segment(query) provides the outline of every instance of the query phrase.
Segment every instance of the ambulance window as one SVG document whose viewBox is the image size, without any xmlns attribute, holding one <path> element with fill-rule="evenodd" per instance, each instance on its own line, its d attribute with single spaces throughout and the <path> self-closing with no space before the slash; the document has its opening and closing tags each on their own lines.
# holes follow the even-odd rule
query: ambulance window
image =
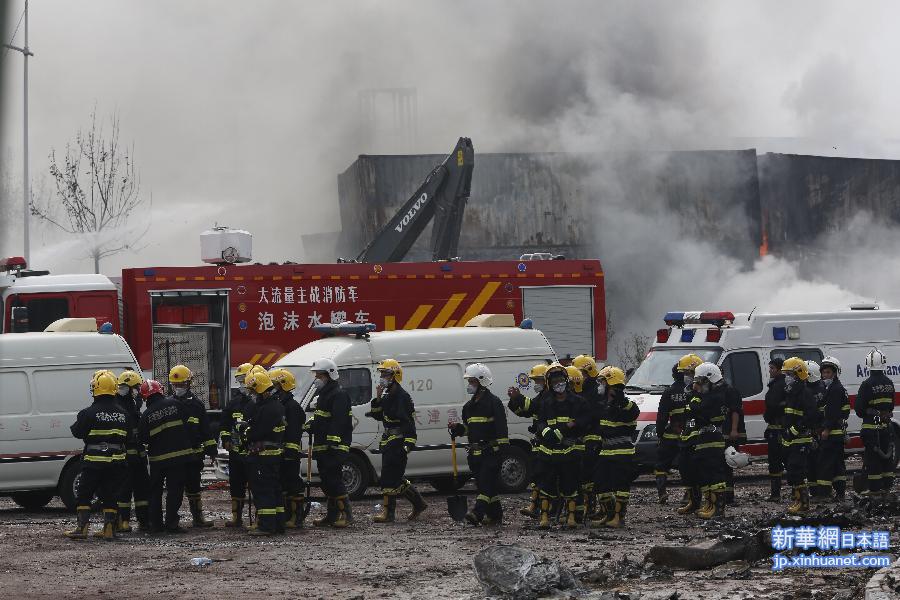
<svg viewBox="0 0 900 600">
<path fill-rule="evenodd" d="M 759 357 L 756 352 L 750 351 L 732 353 L 726 356 L 721 366 L 723 376 L 730 385 L 738 390 L 742 398 L 751 397 L 760 393 L 763 388 Z"/>
<path fill-rule="evenodd" d="M 770 359 L 780 358 L 784 360 L 791 357 L 798 357 L 805 361 L 814 361 L 819 364 L 824 356 L 818 348 L 797 348 L 793 349 L 787 348 L 779 348 L 771 351 Z"/>
<path fill-rule="evenodd" d="M 351 405 L 355 406 L 369 403 L 372 399 L 372 376 L 369 370 L 365 368 L 357 368 L 353 369 L 339 369 L 339 383 L 348 394 L 351 400 Z"/>
</svg>

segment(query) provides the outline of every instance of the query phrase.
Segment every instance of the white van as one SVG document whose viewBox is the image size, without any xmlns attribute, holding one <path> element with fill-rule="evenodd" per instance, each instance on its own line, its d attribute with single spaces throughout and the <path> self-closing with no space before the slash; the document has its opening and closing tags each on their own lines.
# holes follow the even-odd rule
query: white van
<svg viewBox="0 0 900 600">
<path fill-rule="evenodd" d="M 674 312 L 664 315 L 666 327 L 657 331 L 656 340 L 645 359 L 630 377 L 625 391 L 641 408 L 638 424 L 638 454 L 643 465 L 652 465 L 656 454 L 656 416 L 661 393 L 672 381 L 671 372 L 673 364 L 683 355 L 693 351 L 706 361 L 718 364 L 726 380 L 740 391 L 743 401 L 748 442 L 747 451 L 756 456 L 765 456 L 768 449 L 763 435 L 766 427 L 763 417 L 768 378 L 768 363 L 773 358 L 797 357 L 819 363 L 826 354 L 837 358 L 843 367 L 840 376 L 853 406 L 860 383 L 869 375 L 864 358 L 875 346 L 882 350 L 889 362 L 885 372 L 900 390 L 900 310 L 879 310 L 873 305 L 860 305 L 847 310 L 827 313 L 735 314 L 728 312 Z M 851 438 L 846 448 L 852 451 L 861 448 L 859 434 L 861 422 L 852 409 L 847 425 Z M 896 448 L 900 448 L 900 424 L 896 410 L 892 429 Z"/>
<path fill-rule="evenodd" d="M 463 376 L 466 365 L 479 361 L 490 367 L 493 377 L 491 391 L 506 404 L 508 387 L 516 386 L 526 395 L 534 394 L 527 374 L 534 364 L 556 361 L 556 355 L 541 331 L 514 327 L 471 326 L 454 328 L 377 332 L 363 334 L 337 335 L 306 344 L 280 359 L 274 366 L 288 368 L 297 378 L 296 398 L 306 407 L 315 396 L 309 366 L 318 358 L 331 358 L 338 365 L 340 382 L 351 398 L 353 406 L 353 444 L 343 473 L 350 497 L 360 497 L 369 486 L 376 485 L 381 466 L 379 443 L 382 429 L 381 422 L 365 417 L 379 376 L 376 367 L 383 359 L 394 358 L 401 363 L 403 370 L 402 386 L 410 393 L 416 408 L 417 446 L 410 454 L 406 473 L 409 478 L 429 481 L 439 490 L 452 490 L 450 441 L 446 426 L 449 419 L 460 420 L 462 407 L 469 398 Z M 522 491 L 530 480 L 527 468 L 530 450 L 529 419 L 523 419 L 507 411 L 510 443 L 501 466 L 501 490 L 505 492 Z M 218 463 L 220 477 L 227 477 L 227 453 L 221 451 Z M 459 451 L 458 456 L 463 482 L 468 478 L 465 451 Z M 348 326 L 345 331 L 360 331 L 359 326 Z M 304 434 L 304 453 L 308 440 Z M 465 437 L 458 446 L 465 447 Z"/>
<path fill-rule="evenodd" d="M 78 332 L 57 333 L 49 332 L 0 334 L 0 494 L 10 496 L 19 505 L 29 509 L 40 508 L 58 494 L 69 509 L 75 509 L 75 488 L 80 470 L 80 456 L 84 443 L 71 435 L 70 426 L 76 421 L 77 412 L 91 404 L 90 379 L 97 369 L 110 369 L 117 373 L 126 369 L 140 370 L 130 348 L 123 338 L 114 334 Z"/>
</svg>

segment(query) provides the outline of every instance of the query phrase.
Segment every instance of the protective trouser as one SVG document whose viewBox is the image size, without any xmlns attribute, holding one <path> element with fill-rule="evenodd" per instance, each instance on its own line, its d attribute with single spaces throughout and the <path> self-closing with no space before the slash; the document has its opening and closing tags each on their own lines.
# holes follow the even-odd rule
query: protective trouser
<svg viewBox="0 0 900 600">
<path fill-rule="evenodd" d="M 710 492 L 724 492 L 727 486 L 728 468 L 724 454 L 725 442 L 720 432 L 702 434 L 697 444 L 692 447 L 692 454 L 691 461 L 697 483 L 700 487 L 701 493 Z"/>
<path fill-rule="evenodd" d="M 122 480 L 127 476 L 127 469 L 123 460 L 106 463 L 84 461 L 78 487 L 77 503 L 78 507 L 89 507 L 95 494 L 99 497 L 104 511 L 111 510 L 115 511 L 117 507 L 117 499 Z"/>
<path fill-rule="evenodd" d="M 126 524 L 130 521 L 132 497 L 133 495 L 135 511 L 138 521 L 143 525 L 148 524 L 148 514 L 150 481 L 146 458 L 142 458 L 138 456 L 129 456 L 126 460 L 125 475 L 122 480 L 118 496 L 119 519 Z"/>
<path fill-rule="evenodd" d="M 767 457 L 769 475 L 773 496 L 780 492 L 781 479 L 784 475 L 785 465 L 786 450 L 782 443 L 782 432 L 781 428 L 774 428 L 770 427 L 766 429 L 764 436 L 767 442 Z"/>
<path fill-rule="evenodd" d="M 186 493 L 188 497 L 199 497 L 201 490 L 201 485 L 202 473 L 204 466 L 202 455 L 197 455 L 200 459 L 192 457 L 184 466 L 185 472 L 185 480 L 184 484 Z"/>
<path fill-rule="evenodd" d="M 794 487 L 803 487 L 807 484 L 809 462 L 808 457 L 811 451 L 810 444 L 792 444 L 785 447 L 787 452 L 785 459 L 786 473 L 787 482 Z"/>
<path fill-rule="evenodd" d="M 408 459 L 407 453 L 402 440 L 395 440 L 382 447 L 382 469 L 379 484 L 382 489 L 382 494 L 388 496 L 395 496 L 401 493 L 401 489 L 405 482 L 404 476 L 407 465 Z"/>
<path fill-rule="evenodd" d="M 594 477 L 594 484 L 598 497 L 598 503 L 612 504 L 613 500 L 627 504 L 630 498 L 630 486 L 636 475 L 636 471 L 634 467 L 634 453 L 630 454 L 606 455 L 598 455 Z"/>
<path fill-rule="evenodd" d="M 268 457 L 248 456 L 247 463 L 250 488 L 252 493 L 257 515 L 257 528 L 263 532 L 276 533 L 283 531 L 284 508 L 280 482 L 280 457 Z"/>
<path fill-rule="evenodd" d="M 893 463 L 890 455 L 891 431 L 886 426 L 878 429 L 863 429 L 861 436 L 864 444 L 863 465 L 866 476 L 867 488 L 869 492 L 889 491 L 892 487 L 894 475 Z"/>
<path fill-rule="evenodd" d="M 498 492 L 499 484 L 500 466 L 501 462 L 498 453 L 492 449 L 485 449 L 479 454 L 469 453 L 467 460 L 470 470 L 474 477 L 478 494 L 472 512 L 480 519 L 485 516 L 498 521 L 502 518 L 502 507 L 500 497 Z M 573 487 L 577 487 L 577 465 L 574 474 Z"/>
<path fill-rule="evenodd" d="M 585 510 L 584 501 L 591 503 L 592 495 L 596 493 L 595 478 L 596 465 L 600 448 L 599 444 L 592 444 L 586 444 L 585 451 L 582 453 L 581 460 L 579 480 L 581 496 L 579 497 L 578 508 L 579 515 L 583 514 Z"/>
<path fill-rule="evenodd" d="M 282 459 L 280 464 L 279 475 L 281 492 L 283 496 L 284 512 L 284 519 L 292 524 L 296 524 L 296 519 L 293 511 L 301 509 L 300 502 L 302 498 L 302 481 L 300 473 L 301 463 L 299 457 L 289 459 Z"/>
<path fill-rule="evenodd" d="M 679 444 L 678 467 L 681 480 L 685 488 L 689 489 L 700 485 L 694 462 L 693 463 L 694 456 L 692 446 L 687 444 Z"/>
<path fill-rule="evenodd" d="M 556 457 L 549 459 L 543 470 L 542 477 L 539 487 L 541 497 L 548 498 L 562 497 L 567 498 L 574 498 L 578 495 L 580 478 L 581 464 L 580 457 L 576 455 L 563 458 Z"/>
<path fill-rule="evenodd" d="M 843 496 L 846 486 L 846 475 L 844 441 L 844 436 L 832 434 L 820 442 L 818 451 L 819 461 L 816 473 L 816 478 L 821 492 L 824 488 L 824 495 L 830 494 L 829 488 L 833 488 L 839 496 Z"/>
<path fill-rule="evenodd" d="M 178 526 L 179 516 L 178 512 L 182 504 L 185 488 L 185 480 L 186 472 L 184 464 L 168 465 L 157 463 L 150 463 L 150 486 L 149 501 L 150 523 L 152 529 L 158 531 L 162 529 L 165 522 L 165 528 L 173 528 Z M 163 521 L 162 498 L 164 487 L 166 491 L 166 504 L 165 521 Z"/>
<path fill-rule="evenodd" d="M 320 477 L 322 490 L 328 498 L 338 498 L 346 495 L 346 488 L 343 481 L 342 473 L 343 465 L 347 457 L 347 452 L 335 449 L 327 449 L 329 450 L 318 451 L 314 453 L 316 459 L 318 472 Z"/>
<path fill-rule="evenodd" d="M 245 500 L 248 484 L 247 461 L 247 456 L 236 452 L 229 452 L 229 489 L 231 498 L 238 500 Z"/>
</svg>

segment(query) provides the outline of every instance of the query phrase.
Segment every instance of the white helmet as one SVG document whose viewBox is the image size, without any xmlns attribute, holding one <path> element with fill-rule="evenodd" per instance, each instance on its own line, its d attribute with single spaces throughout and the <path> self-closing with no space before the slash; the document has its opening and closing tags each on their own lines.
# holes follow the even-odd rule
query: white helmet
<svg viewBox="0 0 900 600">
<path fill-rule="evenodd" d="M 493 381 L 491 372 L 488 367 L 481 363 L 474 363 L 466 366 L 463 379 L 476 378 L 483 387 L 487 387 L 491 385 Z"/>
<path fill-rule="evenodd" d="M 322 358 L 324 359 L 319 359 L 314 362 L 310 369 L 311 372 L 325 372 L 331 380 L 338 380 L 338 372 L 336 363 L 330 359 Z"/>
<path fill-rule="evenodd" d="M 865 360 L 866 366 L 870 371 L 883 371 L 887 361 L 886 356 L 877 349 L 874 349 L 867 355 Z"/>
<path fill-rule="evenodd" d="M 820 369 L 819 364 L 814 361 L 805 361 L 807 366 L 808 371 L 808 375 L 807 382 L 814 383 L 821 379 Z"/>
<path fill-rule="evenodd" d="M 838 359 L 834 357 L 829 355 L 824 357 L 819 368 L 832 367 L 838 376 L 841 372 L 841 364 Z"/>
<path fill-rule="evenodd" d="M 712 383 L 719 383 L 723 378 L 721 371 L 717 365 L 705 362 L 696 367 L 694 374 L 695 379 L 703 377 L 710 381 Z"/>
<path fill-rule="evenodd" d="M 751 462 L 751 458 L 749 454 L 744 452 L 740 452 L 733 446 L 728 446 L 725 451 L 725 460 L 729 467 L 733 469 L 739 469 L 748 466 Z"/>
</svg>

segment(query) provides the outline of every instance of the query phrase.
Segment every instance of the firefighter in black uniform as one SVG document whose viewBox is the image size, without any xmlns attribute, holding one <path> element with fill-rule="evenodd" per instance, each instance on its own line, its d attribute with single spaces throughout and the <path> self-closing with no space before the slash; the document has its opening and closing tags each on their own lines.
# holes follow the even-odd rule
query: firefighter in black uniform
<svg viewBox="0 0 900 600">
<path fill-rule="evenodd" d="M 861 436 L 864 444 L 863 468 L 866 474 L 867 494 L 874 498 L 886 498 L 892 489 L 894 475 L 891 422 L 895 403 L 895 388 L 893 382 L 883 373 L 888 359 L 876 348 L 866 356 L 866 366 L 870 374 L 860 385 L 857 395 L 855 411 L 862 420 Z"/>
<path fill-rule="evenodd" d="M 525 397 L 516 386 L 508 388 L 508 401 L 507 408 L 516 415 L 525 418 L 532 418 L 532 423 L 527 430 L 532 434 L 532 451 L 530 455 L 530 465 L 531 481 L 529 485 L 531 491 L 529 505 L 521 509 L 519 513 L 531 518 L 537 518 L 539 514 L 539 491 L 540 473 L 546 462 L 539 451 L 540 442 L 537 427 L 537 418 L 540 404 L 548 394 L 545 378 L 547 367 L 546 363 L 540 363 L 533 366 L 529 373 L 529 378 L 532 383 L 535 394 L 534 397 Z"/>
<path fill-rule="evenodd" d="M 747 443 L 747 438 L 743 406 L 741 393 L 725 381 L 727 411 L 724 419 L 722 432 L 726 442 L 726 446 L 734 447 L 736 451 L 740 451 L 741 445 Z M 726 464 L 725 504 L 734 504 L 735 500 L 734 478 L 733 469 Z"/>
<path fill-rule="evenodd" d="M 506 414 L 500 399 L 487 389 L 492 383 L 492 376 L 488 367 L 478 362 L 466 366 L 464 377 L 468 384 L 465 391 L 472 396 L 462 408 L 462 422 L 448 422 L 448 429 L 452 438 L 463 436 L 468 438 L 467 459 L 470 470 L 474 476 L 478 493 L 474 506 L 464 517 L 471 525 L 502 525 L 503 510 L 498 490 L 500 470 L 500 449 L 509 444 Z"/>
<path fill-rule="evenodd" d="M 284 451 L 280 469 L 280 478 L 281 488 L 284 499 L 284 527 L 291 529 L 302 527 L 303 516 L 302 512 L 305 500 L 300 458 L 303 425 L 305 421 L 305 413 L 293 394 L 296 384 L 295 378 L 291 372 L 283 368 L 271 369 L 269 376 L 276 388 L 279 400 L 284 410 L 285 416 Z"/>
<path fill-rule="evenodd" d="M 183 499 L 187 463 L 193 458 L 194 450 L 188 426 L 189 412 L 183 403 L 173 398 L 164 396 L 162 384 L 154 380 L 146 380 L 141 385 L 140 393 L 146 403 L 147 408 L 142 415 L 139 426 L 139 435 L 141 442 L 147 449 L 150 469 L 149 516 L 151 532 L 161 532 L 180 533 L 184 531 L 179 525 L 179 512 Z M 162 496 L 164 488 L 166 492 L 166 513 L 163 521 Z"/>
<path fill-rule="evenodd" d="M 280 482 L 281 463 L 284 452 L 285 420 L 285 411 L 279 399 L 275 388 L 267 373 L 250 371 L 245 380 L 245 385 L 255 400 L 255 409 L 245 427 L 239 427 L 239 432 L 248 450 L 247 464 L 250 484 L 258 518 L 257 526 L 249 531 L 250 535 L 265 536 L 284 532 L 284 508 Z"/>
<path fill-rule="evenodd" d="M 820 448 L 821 468 L 819 479 L 824 482 L 829 482 L 835 493 L 835 501 L 844 502 L 846 492 L 845 439 L 850 407 L 849 397 L 839 378 L 841 370 L 841 363 L 833 356 L 825 356 L 821 362 L 820 371 L 825 391 L 823 400 L 824 412 L 819 444 Z"/>
<path fill-rule="evenodd" d="M 559 498 L 566 502 L 566 525 L 571 528 L 577 527 L 577 510 L 580 478 L 581 454 L 584 450 L 583 435 L 588 427 L 589 414 L 584 399 L 576 394 L 569 385 L 570 377 L 567 369 L 559 363 L 553 363 L 547 369 L 546 378 L 551 394 L 541 403 L 538 424 L 540 439 L 539 451 L 549 459 L 547 466 L 543 469 L 540 491 L 541 500 L 539 528 L 545 529 L 550 527 L 550 507 L 555 498 Z"/>
<path fill-rule="evenodd" d="M 767 458 L 770 483 L 770 502 L 780 502 L 782 478 L 784 474 L 784 462 L 786 450 L 782 443 L 785 399 L 785 377 L 781 370 L 784 360 L 776 357 L 771 359 L 768 365 L 770 379 L 767 385 L 765 400 L 764 419 L 767 425 L 764 436 L 767 442 Z"/>
<path fill-rule="evenodd" d="M 721 515 L 724 511 L 727 470 L 724 453 L 725 441 L 722 432 L 722 427 L 728 408 L 728 388 L 719 368 L 711 363 L 703 363 L 694 370 L 694 378 L 692 386 L 692 395 L 687 408 L 685 429 L 681 437 L 690 449 L 688 460 L 703 499 L 703 505 L 695 512 L 702 518 L 710 518 Z"/>
<path fill-rule="evenodd" d="M 688 416 L 688 407 L 690 400 L 694 396 L 693 387 L 693 381 L 696 368 L 703 364 L 703 360 L 697 355 L 692 353 L 682 356 L 676 364 L 676 369 L 682 377 L 685 395 L 683 411 L 677 413 L 675 424 L 670 426 L 672 433 L 678 430 L 678 468 L 682 482 L 685 487 L 682 503 L 678 508 L 676 512 L 683 515 L 694 513 L 702 506 L 702 495 L 700 490 L 699 475 L 694 469 L 693 456 L 693 448 L 696 436 L 690 436 L 686 430 Z"/>
<path fill-rule="evenodd" d="M 415 409 L 411 396 L 401 387 L 403 373 L 401 365 L 394 359 L 385 359 L 377 366 L 380 377 L 376 390 L 376 397 L 371 401 L 370 410 L 366 415 L 382 422 L 384 427 L 379 447 L 382 457 L 382 469 L 380 483 L 383 497 L 381 513 L 374 516 L 373 521 L 377 523 L 386 523 L 395 521 L 397 496 L 401 495 L 412 504 L 412 511 L 407 520 L 414 520 L 424 511 L 427 505 L 421 495 L 411 483 L 404 477 L 407 463 L 407 455 L 416 444 L 417 437 L 414 417 Z"/>
<path fill-rule="evenodd" d="M 618 528 L 623 526 L 628 504 L 630 500 L 630 486 L 636 475 L 634 461 L 635 451 L 633 442 L 637 419 L 640 412 L 639 407 L 624 395 L 625 374 L 619 367 L 607 366 L 599 371 L 600 384 L 597 389 L 602 399 L 599 425 L 602 442 L 594 474 L 595 486 L 598 491 L 598 511 L 589 524 L 593 527 L 604 526 Z"/>
<path fill-rule="evenodd" d="M 174 391 L 174 396 L 185 405 L 189 414 L 188 427 L 195 448 L 195 452 L 192 460 L 188 461 L 186 468 L 185 490 L 188 499 L 194 527 L 212 527 L 213 523 L 204 519 L 201 496 L 201 479 L 204 466 L 204 454 L 214 458 L 217 454 L 217 445 L 211 433 L 205 407 L 192 393 L 190 387 L 193 376 L 192 372 L 185 365 L 175 365 L 169 372 L 169 382 Z"/>
<path fill-rule="evenodd" d="M 126 445 L 130 440 L 133 428 L 129 415 L 116 400 L 117 383 L 115 378 L 110 372 L 100 372 L 91 381 L 90 388 L 93 399 L 92 405 L 79 411 L 75 422 L 70 428 L 73 436 L 84 441 L 84 448 L 82 456 L 82 468 L 77 498 L 77 526 L 64 534 L 72 539 L 84 539 L 88 534 L 91 508 L 90 504 L 94 494 L 98 493 L 103 507 L 104 523 L 101 537 L 106 540 L 114 540 L 118 517 L 117 496 L 122 479 L 126 476 Z"/>
<path fill-rule="evenodd" d="M 807 385 L 816 405 L 817 411 L 817 425 L 811 432 L 812 442 L 809 449 L 807 465 L 807 476 L 810 499 L 816 501 L 831 497 L 831 481 L 826 481 L 821 478 L 822 467 L 819 440 L 821 435 L 825 409 L 824 399 L 825 387 L 820 378 L 820 366 L 814 361 L 805 361 L 807 366 Z"/>
<path fill-rule="evenodd" d="M 680 435 L 684 428 L 685 412 L 688 399 L 686 388 L 686 378 L 691 376 L 680 373 L 677 362 L 672 368 L 673 383 L 663 391 L 660 399 L 656 422 L 657 442 L 657 459 L 654 471 L 659 504 L 667 504 L 668 495 L 666 490 L 668 474 L 679 455 L 679 445 Z M 697 357 L 697 365 L 703 362 Z"/>
<path fill-rule="evenodd" d="M 130 523 L 132 494 L 134 498 L 135 513 L 141 531 L 149 530 L 148 507 L 149 481 L 146 452 L 140 443 L 137 428 L 139 423 L 142 400 L 139 391 L 143 380 L 139 374 L 131 370 L 125 370 L 117 379 L 118 385 L 117 400 L 129 415 L 133 428 L 126 451 L 127 476 L 123 479 L 118 498 L 119 517 L 117 527 L 118 532 L 128 532 L 132 530 Z"/>
<path fill-rule="evenodd" d="M 235 379 L 240 387 L 233 393 L 231 400 L 222 412 L 220 436 L 223 448 L 229 453 L 229 488 L 231 499 L 231 508 L 232 518 L 225 523 L 225 527 L 241 527 L 243 523 L 242 516 L 246 500 L 246 492 L 248 483 L 246 462 L 247 456 L 247 450 L 241 443 L 240 437 L 235 435 L 235 429 L 239 423 L 248 421 L 252 415 L 255 405 L 251 396 L 245 385 L 245 378 L 253 367 L 251 363 L 243 363 L 235 370 Z"/>
<path fill-rule="evenodd" d="M 331 359 L 320 359 L 315 361 L 310 370 L 315 374 L 314 384 L 318 394 L 312 419 L 308 420 L 303 428 L 313 434 L 313 451 L 321 481 L 321 486 L 327 497 L 327 507 L 325 516 L 313 521 L 314 526 L 331 526 L 343 528 L 351 524 L 353 520 L 351 506 L 342 477 L 343 465 L 347 459 L 352 438 L 353 429 L 350 397 L 338 382 L 338 372 L 336 364 Z M 313 410 L 312 402 L 308 410 Z"/>
<path fill-rule="evenodd" d="M 598 422 L 589 415 L 583 438 L 585 448 L 581 455 L 580 482 L 579 523 L 584 514 L 593 514 L 596 510 L 596 495 L 594 489 L 594 473 L 601 442 Z M 582 381 L 581 388 L 577 391 L 584 399 L 589 413 L 593 415 L 599 411 L 600 399 L 598 392 L 598 382 L 599 370 L 594 358 L 586 355 L 578 355 L 573 360 L 572 365 L 580 370 Z"/>
<path fill-rule="evenodd" d="M 782 443 L 785 449 L 785 462 L 788 483 L 792 486 L 792 501 L 787 510 L 791 514 L 802 514 L 809 510 L 809 491 L 807 483 L 808 472 L 808 456 L 812 442 L 813 432 L 817 426 L 819 413 L 813 395 L 806 382 L 808 378 L 808 367 L 801 358 L 792 357 L 785 360 L 782 366 L 782 371 L 785 375 L 785 400 Z"/>
</svg>

